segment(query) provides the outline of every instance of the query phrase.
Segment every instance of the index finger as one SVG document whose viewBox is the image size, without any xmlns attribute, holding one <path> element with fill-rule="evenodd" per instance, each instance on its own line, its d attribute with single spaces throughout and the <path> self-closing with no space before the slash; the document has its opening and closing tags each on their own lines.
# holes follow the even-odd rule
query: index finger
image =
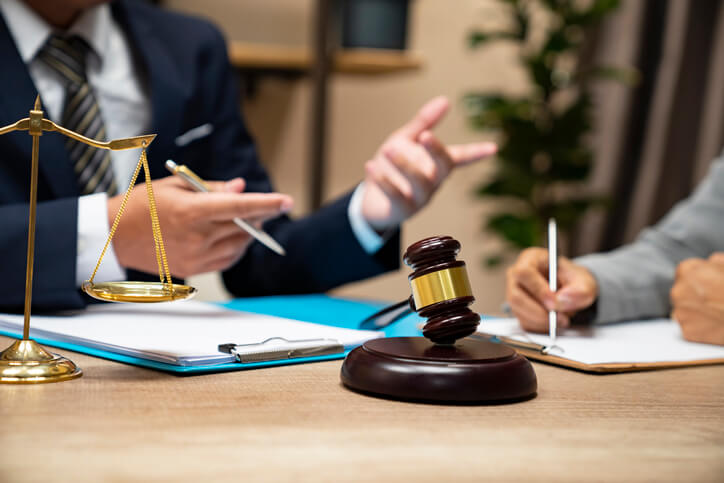
<svg viewBox="0 0 724 483">
<path fill-rule="evenodd" d="M 416 140 L 419 135 L 424 131 L 433 127 L 440 121 L 447 111 L 449 107 L 449 102 L 445 96 L 439 96 L 427 102 L 418 112 L 415 117 L 402 126 L 397 132 L 412 140 Z"/>
<path fill-rule="evenodd" d="M 493 155 L 497 152 L 497 144 L 492 142 L 479 142 L 475 143 L 448 146 L 448 150 L 452 159 L 456 165 L 463 165 L 468 164 Z"/>
<path fill-rule="evenodd" d="M 510 270 L 510 276 L 514 279 L 515 283 L 527 292 L 539 303 L 549 310 L 555 310 L 555 297 L 549 286 L 547 279 L 543 276 L 547 273 L 548 268 L 547 261 L 547 251 L 539 248 L 525 250 L 521 255 L 518 260 Z"/>
<path fill-rule="evenodd" d="M 197 217 L 215 221 L 231 220 L 236 217 L 243 218 L 252 218 L 256 217 L 267 218 L 291 211 L 293 200 L 290 196 L 279 193 L 235 193 L 211 192 L 197 195 L 194 208 Z"/>
</svg>

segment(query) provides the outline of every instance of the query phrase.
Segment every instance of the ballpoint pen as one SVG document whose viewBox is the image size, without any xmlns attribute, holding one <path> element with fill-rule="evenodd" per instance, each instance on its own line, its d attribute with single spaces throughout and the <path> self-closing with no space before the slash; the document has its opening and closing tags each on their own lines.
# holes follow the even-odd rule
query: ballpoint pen
<svg viewBox="0 0 724 483">
<path fill-rule="evenodd" d="M 548 223 L 548 247 L 549 287 L 551 292 L 555 293 L 557 289 L 557 235 L 556 222 L 552 217 Z M 557 327 L 557 314 L 556 310 L 549 310 L 548 314 L 549 318 L 549 328 L 550 348 L 555 347 Z"/>
<path fill-rule="evenodd" d="M 212 191 L 206 182 L 200 178 L 187 167 L 184 165 L 179 165 L 171 160 L 167 160 L 165 165 L 168 170 L 181 178 L 197 191 L 202 192 L 208 192 Z M 232 218 L 234 223 L 261 243 L 280 255 L 285 255 L 285 251 L 282 246 L 264 231 L 253 226 L 240 218 Z"/>
</svg>

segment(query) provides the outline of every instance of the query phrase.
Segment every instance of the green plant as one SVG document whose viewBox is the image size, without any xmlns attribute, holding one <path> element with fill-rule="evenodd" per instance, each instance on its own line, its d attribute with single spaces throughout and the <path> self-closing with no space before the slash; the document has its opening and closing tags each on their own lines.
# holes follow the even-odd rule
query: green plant
<svg viewBox="0 0 724 483">
<path fill-rule="evenodd" d="M 480 186 L 477 192 L 479 196 L 503 198 L 511 201 L 502 212 L 486 218 L 486 228 L 502 237 L 509 247 L 519 249 L 542 244 L 547 219 L 554 216 L 564 239 L 590 207 L 605 204 L 604 197 L 583 193 L 582 187 L 592 170 L 593 154 L 586 142 L 586 136 L 592 128 L 592 104 L 590 81 L 597 78 L 609 78 L 630 82 L 635 81 L 635 71 L 588 64 L 590 55 L 585 54 L 591 28 L 618 6 L 619 0 L 537 0 L 550 24 L 541 42 L 531 42 L 530 33 L 532 0 L 501 0 L 510 12 L 512 27 L 503 31 L 474 31 L 469 38 L 471 47 L 479 47 L 494 41 L 506 41 L 518 44 L 520 51 L 520 61 L 531 80 L 531 88 L 525 96 L 515 96 L 494 92 L 469 93 L 465 98 L 471 123 L 475 128 L 496 131 L 500 136 L 497 168 L 493 177 Z M 497 265 L 502 259 L 502 252 L 486 258 L 488 266 Z"/>
</svg>

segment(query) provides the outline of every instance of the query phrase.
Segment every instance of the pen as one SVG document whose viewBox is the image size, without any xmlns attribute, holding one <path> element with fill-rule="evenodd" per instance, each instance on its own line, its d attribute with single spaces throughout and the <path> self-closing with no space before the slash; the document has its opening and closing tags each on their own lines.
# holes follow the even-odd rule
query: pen
<svg viewBox="0 0 724 483">
<path fill-rule="evenodd" d="M 184 165 L 177 165 L 173 160 L 167 160 L 165 165 L 168 170 L 181 178 L 197 191 L 202 192 L 208 192 L 212 191 L 206 182 L 200 178 L 187 167 Z M 232 221 L 242 229 L 261 243 L 280 255 L 285 255 L 285 251 L 282 246 L 263 230 L 256 228 L 247 222 L 235 216 Z"/>
<path fill-rule="evenodd" d="M 548 243 L 549 287 L 551 292 L 555 293 L 557 289 L 557 232 L 555 219 L 551 218 L 548 223 Z M 549 310 L 549 336 L 551 343 L 551 347 L 555 346 L 556 339 L 557 319 L 557 312 L 554 310 Z"/>
</svg>

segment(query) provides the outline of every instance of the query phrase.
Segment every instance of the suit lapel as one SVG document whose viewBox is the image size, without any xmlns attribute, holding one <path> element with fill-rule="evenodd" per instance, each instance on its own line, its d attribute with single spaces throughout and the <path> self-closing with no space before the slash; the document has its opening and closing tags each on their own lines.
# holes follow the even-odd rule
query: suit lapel
<svg viewBox="0 0 724 483">
<path fill-rule="evenodd" d="M 114 16 L 125 28 L 130 44 L 142 63 L 150 86 L 150 91 L 152 114 L 152 133 L 158 134 L 148 151 L 152 179 L 168 175 L 163 166 L 165 159 L 173 153 L 175 148 L 174 140 L 180 131 L 182 123 L 183 106 L 189 95 L 176 66 L 171 62 L 167 46 L 163 45 L 154 34 L 153 27 L 141 12 L 133 12 L 133 8 L 141 8 L 126 0 L 113 3 Z"/>
<path fill-rule="evenodd" d="M 118 1 L 112 5 L 114 16 L 125 28 L 131 45 L 145 69 L 150 87 L 152 115 L 152 132 L 158 134 L 148 152 L 152 177 L 157 178 L 167 175 L 163 167 L 163 161 L 174 152 L 174 138 L 180 132 L 184 102 L 188 95 L 175 66 L 170 60 L 165 46 L 161 44 L 153 33 L 152 27 L 141 14 L 133 15 L 132 8 L 141 8 L 126 1 Z M 27 117 L 37 95 L 37 91 L 4 20 L 0 14 L 0 56 L 3 66 L 3 87 L 0 91 L 0 127 Z M 45 133 L 40 141 L 39 164 L 41 176 L 50 188 L 53 198 L 74 197 L 79 196 L 77 182 L 64 143 L 65 138 L 56 133 Z M 29 169 L 32 145 L 30 136 L 9 135 L 10 141 L 17 144 Z"/>
<path fill-rule="evenodd" d="M 22 60 L 3 17 L 0 14 L 0 58 L 3 64 L 3 84 L 0 90 L 0 127 L 27 117 L 37 95 L 37 91 L 26 66 Z M 50 188 L 53 198 L 58 198 L 78 196 L 78 188 L 76 179 L 64 145 L 64 138 L 56 133 L 46 133 L 40 138 L 39 161 L 40 174 Z M 23 155 L 21 162 L 27 163 L 29 174 L 32 146 L 32 139 L 25 132 L 25 136 L 10 136 L 9 142 L 15 142 Z M 13 160 L 4 160 L 4 162 L 17 162 Z"/>
</svg>

